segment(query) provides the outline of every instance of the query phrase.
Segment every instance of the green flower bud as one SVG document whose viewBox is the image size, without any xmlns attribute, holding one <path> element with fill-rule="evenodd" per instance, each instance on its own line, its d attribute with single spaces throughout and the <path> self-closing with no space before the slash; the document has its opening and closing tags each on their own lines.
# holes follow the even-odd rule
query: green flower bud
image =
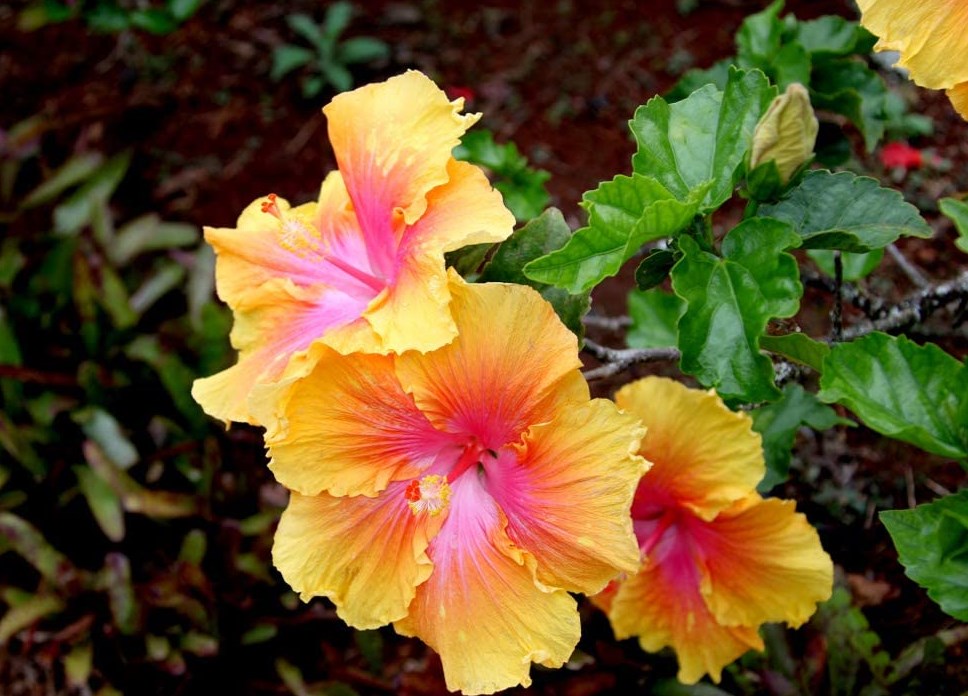
<svg viewBox="0 0 968 696">
<path fill-rule="evenodd" d="M 813 110 L 806 88 L 798 83 L 792 83 L 783 94 L 775 98 L 759 121 L 754 132 L 750 167 L 751 171 L 761 164 L 772 161 L 776 164 L 782 184 L 786 184 L 797 169 L 811 158 L 818 133 L 818 122 Z"/>
</svg>

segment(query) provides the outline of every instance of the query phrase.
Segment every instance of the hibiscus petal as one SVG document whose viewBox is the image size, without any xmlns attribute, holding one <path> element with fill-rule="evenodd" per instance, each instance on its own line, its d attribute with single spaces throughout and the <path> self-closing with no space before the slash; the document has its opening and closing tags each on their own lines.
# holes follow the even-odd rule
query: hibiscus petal
<svg viewBox="0 0 968 696">
<path fill-rule="evenodd" d="M 400 634 L 420 637 L 440 654 L 448 689 L 470 694 L 487 694 L 519 684 L 530 685 L 529 669 L 532 662 L 555 668 L 567 661 L 581 633 L 575 600 L 562 590 L 544 591 L 535 584 L 530 567 L 534 560 L 511 543 L 504 530 L 505 520 L 477 476 L 465 476 L 454 482 L 448 518 L 428 550 L 435 567 L 427 582 L 419 586 L 407 617 L 394 624 Z"/>
<path fill-rule="evenodd" d="M 331 335 L 327 342 L 344 353 L 365 350 L 375 352 L 402 352 L 409 349 L 425 352 L 449 343 L 457 333 L 450 309 L 451 298 L 443 253 L 468 245 L 502 241 L 512 233 L 515 218 L 504 206 L 500 193 L 494 190 L 479 168 L 451 159 L 447 165 L 448 182 L 429 192 L 427 211 L 404 234 L 398 256 L 394 282 L 386 294 L 376 299 L 365 312 L 364 318 Z M 419 313 L 420 321 L 414 321 L 414 313 Z"/>
<path fill-rule="evenodd" d="M 648 558 L 639 572 L 623 581 L 611 599 L 609 617 L 616 636 L 619 640 L 637 635 L 643 650 L 655 652 L 665 647 L 673 647 L 679 662 L 678 680 L 692 685 L 708 673 L 715 682 L 720 682 L 722 668 L 750 649 L 762 650 L 764 646 L 755 627 L 741 626 L 726 627 L 719 624 L 707 607 L 699 590 L 698 570 L 685 545 L 680 543 L 666 549 L 660 563 Z"/>
<path fill-rule="evenodd" d="M 880 38 L 875 49 L 880 50 L 897 50 L 902 54 L 897 66 L 909 69 L 912 79 L 919 85 L 933 89 L 950 88 L 958 83 L 968 81 L 968 62 L 964 58 L 968 53 L 968 4 L 959 0 L 921 0 L 917 3 L 906 0 L 857 0 L 862 13 L 861 24 Z"/>
<path fill-rule="evenodd" d="M 235 309 L 235 323 L 231 336 L 233 345 L 240 351 L 237 365 L 210 377 L 195 381 L 192 391 L 193 397 L 209 415 L 228 422 L 232 421 L 258 423 L 248 406 L 248 399 L 254 385 L 260 382 L 271 382 L 281 377 L 292 356 L 306 349 L 330 327 L 344 323 L 361 311 L 363 301 L 321 286 L 299 287 L 288 280 L 274 279 L 245 295 Z"/>
<path fill-rule="evenodd" d="M 319 344 L 312 350 L 314 367 L 309 373 L 273 387 L 260 389 L 253 394 L 251 408 L 260 421 L 267 424 L 266 442 L 271 458 L 270 467 L 281 484 L 306 496 L 326 491 L 333 495 L 376 495 L 392 480 L 410 479 L 420 476 L 450 444 L 449 438 L 435 431 L 396 379 L 392 357 L 373 355 L 342 356 Z M 452 444 L 452 457 L 460 456 L 460 447 Z"/>
<path fill-rule="evenodd" d="M 298 285 L 310 286 L 320 282 L 316 259 L 310 255 L 300 254 L 282 244 L 282 221 L 270 214 L 262 211 L 260 206 L 268 200 L 264 197 L 252 202 L 240 215 L 236 228 L 205 228 L 205 239 L 217 253 L 216 284 L 219 297 L 234 308 L 248 295 L 267 281 L 286 278 Z M 317 215 L 317 205 L 314 201 L 292 209 L 285 199 L 275 198 L 276 205 L 283 215 L 309 228 L 314 225 Z"/>
<path fill-rule="evenodd" d="M 508 519 L 507 533 L 512 542 L 532 554 L 537 562 L 536 577 L 544 584 L 590 595 L 599 591 L 621 571 L 634 572 L 639 566 L 639 554 L 629 510 L 639 480 L 647 466 L 636 454 L 644 430 L 635 418 L 619 411 L 610 401 L 599 399 L 563 410 L 551 423 L 536 425 L 525 433 L 522 443 L 502 452 L 495 467 L 487 467 L 486 484 Z"/>
<path fill-rule="evenodd" d="M 365 86 L 336 96 L 324 109 L 328 122 L 329 138 L 366 239 L 373 266 L 389 277 L 402 226 L 413 223 L 423 215 L 428 206 L 427 195 L 430 190 L 445 183 L 448 179 L 447 166 L 452 151 L 465 131 L 479 118 L 478 114 L 460 115 L 464 100 L 449 101 L 446 96 L 427 76 L 415 71 L 409 71 L 384 82 Z"/>
<path fill-rule="evenodd" d="M 757 625 L 764 622 L 786 622 L 794 628 L 806 622 L 816 609 L 816 604 L 829 598 L 832 592 L 833 572 L 832 561 L 822 548 L 816 531 L 802 514 L 796 513 L 794 502 L 753 496 L 722 512 L 713 522 L 695 526 L 692 537 L 705 560 L 702 589 L 711 612 L 724 624 Z"/>
<path fill-rule="evenodd" d="M 575 336 L 564 327 L 549 304 L 535 291 L 524 286 L 500 283 L 468 285 L 452 274 L 450 289 L 454 298 L 453 313 L 459 333 L 452 343 L 425 356 L 407 352 L 398 359 L 397 372 L 405 389 L 413 394 L 417 405 L 440 430 L 473 434 L 486 447 L 497 450 L 507 443 L 517 441 L 529 426 L 553 419 L 560 403 L 588 399 L 588 389 L 577 370 L 580 366 Z"/>
<path fill-rule="evenodd" d="M 752 431 L 752 422 L 748 415 L 730 411 L 713 391 L 706 392 L 689 388 L 673 380 L 657 377 L 648 377 L 621 388 L 614 398 L 619 407 L 640 417 L 648 430 L 639 453 L 654 465 L 643 479 L 632 510 L 634 519 L 647 519 L 654 516 L 649 508 L 674 502 L 687 507 L 705 519 L 711 519 L 722 509 L 752 492 L 765 473 L 760 435 Z"/>
<path fill-rule="evenodd" d="M 968 120 L 968 81 L 965 81 L 946 91 L 946 93 L 955 109 L 964 119 Z"/>
<path fill-rule="evenodd" d="M 380 626 L 404 617 L 418 587 L 431 574 L 432 565 L 426 553 L 429 541 L 437 532 L 446 516 L 416 515 L 408 507 L 405 495 L 406 483 L 393 483 L 380 497 L 334 497 L 324 494 L 306 497 L 294 491 L 278 526 L 272 552 L 273 562 L 288 583 L 306 601 L 316 596 L 327 596 L 336 605 L 338 615 L 350 625 L 363 630 Z"/>
</svg>

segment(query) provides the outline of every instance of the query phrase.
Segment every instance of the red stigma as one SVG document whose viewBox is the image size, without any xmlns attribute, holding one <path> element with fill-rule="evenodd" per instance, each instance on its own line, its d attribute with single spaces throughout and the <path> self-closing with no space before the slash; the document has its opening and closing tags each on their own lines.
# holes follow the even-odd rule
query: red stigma
<svg viewBox="0 0 968 696">
<path fill-rule="evenodd" d="M 266 201 L 262 202 L 261 207 L 261 212 L 275 215 L 273 216 L 279 217 L 279 212 L 276 200 L 277 200 L 277 195 L 273 193 L 269 193 Z"/>
<path fill-rule="evenodd" d="M 415 502 L 421 499 L 420 482 L 417 480 L 413 480 L 407 487 L 404 495 L 407 500 L 411 502 Z"/>
</svg>

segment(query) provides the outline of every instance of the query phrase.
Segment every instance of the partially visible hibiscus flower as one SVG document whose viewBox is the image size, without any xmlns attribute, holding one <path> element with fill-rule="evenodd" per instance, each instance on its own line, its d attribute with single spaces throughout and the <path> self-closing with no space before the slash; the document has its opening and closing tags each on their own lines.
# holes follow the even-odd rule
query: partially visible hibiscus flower
<svg viewBox="0 0 968 696">
<path fill-rule="evenodd" d="M 633 572 L 640 561 L 629 514 L 633 492 L 647 464 L 636 454 L 643 432 L 640 422 L 605 399 L 590 400 L 587 384 L 580 374 L 576 340 L 538 293 L 524 286 L 504 284 L 468 285 L 452 274 L 450 290 L 459 336 L 446 346 L 429 353 L 341 355 L 320 342 L 312 346 L 316 366 L 307 376 L 257 388 L 252 403 L 260 420 L 272 424 L 265 435 L 274 474 L 292 493 L 275 536 L 272 560 L 302 599 L 330 597 L 344 621 L 361 629 L 393 623 L 400 633 L 421 638 L 440 654 L 448 688 L 476 695 L 528 683 L 531 662 L 560 667 L 572 653 L 581 632 L 573 592 L 597 593 L 620 572 Z"/>
<path fill-rule="evenodd" d="M 654 464 L 638 485 L 631 511 L 643 562 L 639 572 L 613 583 L 592 600 L 607 612 L 617 638 L 637 636 L 644 650 L 655 651 L 671 646 L 679 659 L 679 681 L 693 684 L 707 673 L 718 683 L 723 667 L 750 649 L 764 649 L 758 630 L 762 623 L 784 621 L 794 627 L 804 623 L 832 592 L 833 563 L 821 547 L 817 533 L 789 500 L 763 499 L 754 489 L 765 473 L 760 436 L 752 431 L 749 415 L 731 412 L 714 392 L 690 389 L 670 379 L 649 377 L 623 387 L 615 396 L 619 407 L 641 418 L 648 430 L 639 453 Z"/>
<path fill-rule="evenodd" d="M 857 0 L 861 13 L 861 24 L 879 38 L 875 50 L 895 50 L 900 52 L 899 66 L 908 70 L 913 81 L 920 86 L 932 89 L 945 89 L 955 108 L 964 118 L 968 120 L 968 2 L 960 0 Z"/>
<path fill-rule="evenodd" d="M 318 340 L 343 353 L 359 351 L 379 353 L 433 350 L 455 338 L 443 253 L 470 244 L 501 241 L 511 234 L 515 220 L 480 169 L 452 158 L 451 151 L 480 114 L 460 115 L 463 99 L 452 101 L 423 73 L 410 72 L 336 96 L 325 108 L 330 139 L 340 169 L 325 177 L 318 201 L 295 207 L 273 194 L 256 200 L 243 211 L 235 228 L 206 228 L 205 237 L 217 252 L 216 278 L 218 294 L 233 310 L 235 321 L 231 337 L 240 354 L 237 365 L 194 384 L 193 396 L 209 414 L 227 421 L 253 421 L 246 400 L 255 383 L 278 380 L 287 368 L 310 370 L 306 350 Z"/>
</svg>

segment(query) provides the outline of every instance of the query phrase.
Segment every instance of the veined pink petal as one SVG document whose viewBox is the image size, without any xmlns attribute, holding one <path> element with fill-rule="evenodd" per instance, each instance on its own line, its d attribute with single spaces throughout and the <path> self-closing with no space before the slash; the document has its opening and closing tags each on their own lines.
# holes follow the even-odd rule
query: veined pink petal
<svg viewBox="0 0 968 696">
<path fill-rule="evenodd" d="M 485 446 L 496 451 L 508 443 L 517 441 L 532 424 L 550 420 L 562 403 L 588 400 L 588 387 L 578 372 L 577 341 L 556 316 L 552 307 L 536 292 L 525 286 L 495 283 L 469 286 L 454 275 L 449 288 L 454 299 L 453 312 L 459 333 L 452 343 L 425 355 L 405 353 L 397 361 L 397 373 L 405 389 L 413 394 L 416 403 L 438 430 L 469 434 Z"/>
<path fill-rule="evenodd" d="M 634 539 L 629 511 L 638 478 L 645 472 L 646 462 L 636 455 L 644 429 L 635 418 L 622 413 L 609 401 L 598 399 L 565 410 L 551 422 L 535 425 L 525 434 L 521 443 L 502 451 L 495 466 L 487 467 L 486 484 L 508 519 L 507 534 L 514 544 L 530 552 L 537 561 L 537 578 L 546 585 L 589 594 L 600 591 L 619 571 L 634 572 L 639 566 L 639 551 Z"/>
<path fill-rule="evenodd" d="M 391 276 L 394 270 L 395 253 L 405 226 L 412 224 L 427 210 L 427 193 L 448 181 L 446 166 L 461 136 L 479 118 L 479 114 L 460 115 L 464 100 L 449 101 L 444 93 L 426 76 L 416 71 L 409 71 L 381 83 L 368 85 L 336 96 L 324 109 L 328 122 L 329 138 L 366 239 L 371 265 L 385 277 Z"/>
<path fill-rule="evenodd" d="M 440 455 L 452 461 L 461 453 L 453 438 L 435 430 L 399 385 L 391 357 L 376 355 L 341 356 L 325 346 L 318 344 L 310 350 L 313 369 L 303 376 L 256 389 L 250 405 L 260 422 L 269 423 L 265 439 L 271 455 L 270 467 L 280 483 L 307 496 L 325 491 L 333 495 L 375 495 L 386 487 L 391 480 L 409 480 L 427 473 Z"/>
<path fill-rule="evenodd" d="M 436 534 L 446 515 L 414 515 L 405 496 L 406 483 L 392 483 L 379 497 L 333 497 L 325 493 L 307 497 L 293 491 L 289 504 L 280 521 L 273 547 L 273 561 L 288 583 L 307 601 L 314 596 L 326 596 L 333 601 L 341 618 L 351 625 L 363 629 L 378 627 L 405 616 L 418 586 L 430 576 L 432 565 L 426 553 L 429 541 Z"/>
<path fill-rule="evenodd" d="M 448 689 L 470 694 L 487 694 L 519 684 L 530 685 L 529 669 L 532 661 L 553 668 L 566 662 L 578 640 L 580 629 L 575 602 L 565 591 L 538 588 L 532 574 L 533 559 L 507 539 L 504 517 L 476 475 L 462 477 L 453 484 L 448 517 L 427 551 L 435 567 L 429 579 L 419 587 L 406 617 L 394 623 L 399 633 L 420 637 L 440 654 Z"/>
<path fill-rule="evenodd" d="M 656 547 L 653 558 L 646 558 L 640 571 L 624 580 L 611 598 L 609 617 L 617 639 L 637 636 L 644 650 L 654 652 L 670 646 L 675 650 L 679 663 L 678 680 L 691 685 L 708 673 L 715 682 L 720 681 L 722 668 L 750 649 L 763 650 L 763 645 L 755 626 L 722 626 L 709 610 L 699 589 L 699 570 L 687 544 L 675 534 L 670 534 Z"/>
<path fill-rule="evenodd" d="M 256 422 L 247 404 L 254 385 L 261 381 L 271 381 L 281 377 L 293 355 L 305 350 L 329 327 L 343 325 L 362 310 L 363 301 L 323 286 L 300 287 L 287 280 L 277 279 L 266 283 L 242 297 L 236 307 L 236 322 L 231 335 L 233 345 L 240 351 L 238 364 L 211 377 L 196 380 L 192 390 L 193 397 L 209 415 L 225 421 Z"/>
</svg>

